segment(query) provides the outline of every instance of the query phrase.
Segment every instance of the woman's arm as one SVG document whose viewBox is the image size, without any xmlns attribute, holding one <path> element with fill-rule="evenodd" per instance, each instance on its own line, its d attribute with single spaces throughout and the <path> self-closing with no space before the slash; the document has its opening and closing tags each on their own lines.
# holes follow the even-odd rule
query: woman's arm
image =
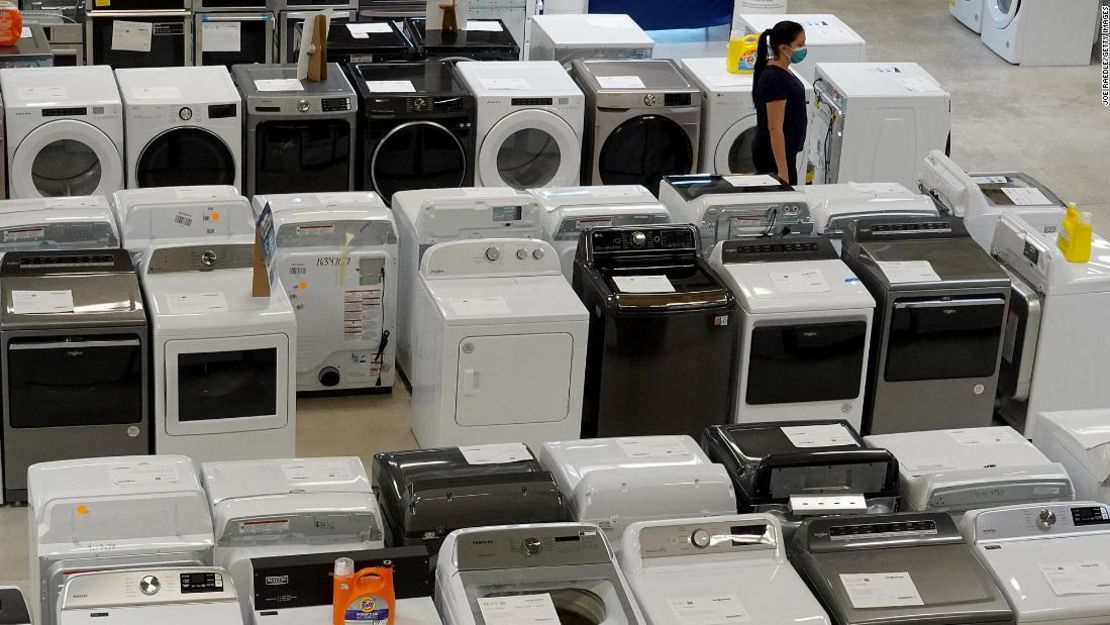
<svg viewBox="0 0 1110 625">
<path fill-rule="evenodd" d="M 777 175 L 784 180 L 790 180 L 787 158 L 784 125 L 786 106 L 786 99 L 766 103 L 768 126 L 772 150 L 777 169 Z"/>
</svg>

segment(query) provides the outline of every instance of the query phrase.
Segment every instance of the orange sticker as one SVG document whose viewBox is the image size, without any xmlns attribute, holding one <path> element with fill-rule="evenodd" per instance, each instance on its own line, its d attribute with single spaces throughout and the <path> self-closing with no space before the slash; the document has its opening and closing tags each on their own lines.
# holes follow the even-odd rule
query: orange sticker
<svg viewBox="0 0 1110 625">
<path fill-rule="evenodd" d="M 219 221 L 220 217 L 220 213 L 217 211 L 212 211 L 210 217 L 211 221 Z"/>
<path fill-rule="evenodd" d="M 306 281 L 301 280 L 298 284 L 298 288 L 303 290 L 307 288 L 307 281 Z"/>
<path fill-rule="evenodd" d="M 76 513 L 80 516 L 84 516 L 89 514 L 89 510 L 85 504 L 79 504 L 76 508 Z"/>
</svg>

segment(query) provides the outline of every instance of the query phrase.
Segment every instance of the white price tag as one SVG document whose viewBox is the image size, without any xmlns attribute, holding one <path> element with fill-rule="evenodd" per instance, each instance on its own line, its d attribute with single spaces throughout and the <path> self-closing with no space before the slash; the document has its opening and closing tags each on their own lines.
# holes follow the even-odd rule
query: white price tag
<svg viewBox="0 0 1110 625">
<path fill-rule="evenodd" d="M 475 465 L 502 464 L 532 460 L 533 456 L 523 443 L 506 443 L 502 444 L 494 444 L 463 446 L 459 448 L 468 464 Z"/>
<path fill-rule="evenodd" d="M 780 293 L 822 293 L 830 290 L 822 271 L 819 269 L 791 272 L 768 272 L 771 281 Z"/>
<path fill-rule="evenodd" d="M 202 314 L 228 311 L 228 306 L 223 291 L 202 293 L 171 293 L 166 295 L 167 311 L 172 314 Z"/>
<path fill-rule="evenodd" d="M 943 89 L 931 79 L 923 77 L 917 77 L 913 78 L 903 78 L 898 81 L 909 91 L 913 93 L 942 93 Z"/>
<path fill-rule="evenodd" d="M 935 271 L 929 261 L 878 261 L 877 263 L 892 285 L 893 284 L 936 282 L 940 281 L 940 277 Z"/>
<path fill-rule="evenodd" d="M 597 79 L 600 86 L 605 89 L 644 89 L 645 85 L 639 76 L 598 76 Z"/>
<path fill-rule="evenodd" d="M 1038 188 L 1025 188 L 1005 187 L 1001 189 L 1014 204 L 1019 206 L 1042 205 L 1048 205 L 1052 203 Z"/>
<path fill-rule="evenodd" d="M 113 22 L 111 45 L 111 50 L 149 53 L 151 49 L 153 23 L 117 20 Z"/>
<path fill-rule="evenodd" d="M 241 22 L 209 22 L 202 22 L 202 35 L 203 52 L 241 52 Z"/>
<path fill-rule="evenodd" d="M 854 608 L 858 609 L 912 606 L 920 606 L 925 604 L 908 572 L 888 572 L 886 573 L 860 574 L 840 574 L 839 577 Z"/>
<path fill-rule="evenodd" d="M 416 90 L 412 82 L 407 80 L 391 80 L 387 81 L 366 81 L 367 88 L 372 93 L 415 93 Z"/>
<path fill-rule="evenodd" d="M 972 179 L 974 183 L 979 185 L 988 184 L 1006 184 L 1010 181 L 1004 176 L 981 176 L 979 177 L 973 177 Z"/>
<path fill-rule="evenodd" d="M 651 459 L 688 457 L 692 453 L 682 444 L 681 439 L 673 437 L 655 437 L 651 438 L 625 438 L 616 440 L 617 444 L 627 457 L 637 459 Z"/>
<path fill-rule="evenodd" d="M 725 181 L 735 188 L 747 188 L 772 186 L 777 187 L 784 184 L 772 176 L 768 175 L 733 175 L 729 176 L 724 176 Z"/>
<path fill-rule="evenodd" d="M 560 625 L 561 622 L 549 593 L 481 598 L 477 600 L 485 625 Z"/>
<path fill-rule="evenodd" d="M 51 87 L 22 87 L 18 88 L 18 93 L 21 99 L 32 101 L 58 101 L 67 97 L 67 89 L 63 86 L 55 86 Z"/>
<path fill-rule="evenodd" d="M 859 447 L 846 427 L 841 424 L 829 424 L 824 425 L 784 426 L 780 429 L 796 448 L 806 448 L 844 446 Z"/>
<path fill-rule="evenodd" d="M 172 86 L 164 87 L 138 87 L 131 90 L 131 96 L 136 100 L 151 100 L 178 99 L 182 99 L 182 94 L 179 88 Z"/>
<path fill-rule="evenodd" d="M 21 30 L 20 38 L 31 38 L 32 36 L 31 29 L 25 25 Z"/>
<path fill-rule="evenodd" d="M 353 480 L 355 476 L 346 463 L 335 461 L 288 461 L 282 464 L 282 472 L 287 482 L 297 484 L 314 484 Z"/>
<path fill-rule="evenodd" d="M 621 292 L 634 294 L 639 293 L 672 293 L 676 291 L 666 275 L 644 275 L 642 276 L 616 276 L 612 277 L 613 282 Z"/>
<path fill-rule="evenodd" d="M 529 82 L 525 79 L 482 79 L 482 83 L 485 89 L 496 91 L 503 90 L 528 90 L 531 88 Z"/>
<path fill-rule="evenodd" d="M 54 290 L 50 291 L 12 291 L 12 313 L 17 314 L 46 314 L 69 313 L 74 311 L 74 304 L 71 290 Z"/>
<path fill-rule="evenodd" d="M 1019 440 L 1015 432 L 1005 428 L 986 427 L 988 428 L 979 428 L 952 430 L 946 432 L 957 444 L 967 446 L 992 446 L 1017 444 L 1025 439 Z"/>
<path fill-rule="evenodd" d="M 1105 562 L 1093 560 L 1087 561 L 1038 565 L 1042 573 L 1054 592 L 1058 596 L 1085 594 L 1110 594 L 1110 570 Z"/>
<path fill-rule="evenodd" d="M 135 463 L 122 463 L 110 466 L 108 470 L 110 480 L 114 485 L 123 487 L 132 486 L 158 484 L 177 484 L 180 480 L 176 464 L 170 462 L 156 461 L 143 461 Z"/>
<path fill-rule="evenodd" d="M 300 80 L 294 79 L 271 79 L 255 80 L 254 83 L 257 90 L 263 92 L 305 91 Z"/>
<path fill-rule="evenodd" d="M 360 39 L 368 39 L 369 34 L 373 33 L 378 34 L 387 34 L 392 32 L 392 30 L 387 22 L 371 22 L 369 23 L 350 23 L 345 25 L 353 38 Z"/>
<path fill-rule="evenodd" d="M 503 28 L 500 22 L 495 20 L 468 20 L 466 24 L 465 30 L 469 31 L 492 32 L 503 32 Z"/>
<path fill-rule="evenodd" d="M 512 312 L 504 298 L 497 296 L 491 297 L 459 298 L 450 298 L 449 302 L 456 315 L 463 316 L 509 315 Z"/>
<path fill-rule="evenodd" d="M 752 622 L 752 618 L 740 601 L 735 595 L 729 595 L 704 596 L 681 598 L 671 598 L 666 601 L 678 621 L 684 625 L 728 625 Z"/>
<path fill-rule="evenodd" d="M 737 74 L 726 73 L 705 78 L 714 87 L 719 89 L 736 88 L 751 88 L 753 85 L 753 76 Z"/>
</svg>

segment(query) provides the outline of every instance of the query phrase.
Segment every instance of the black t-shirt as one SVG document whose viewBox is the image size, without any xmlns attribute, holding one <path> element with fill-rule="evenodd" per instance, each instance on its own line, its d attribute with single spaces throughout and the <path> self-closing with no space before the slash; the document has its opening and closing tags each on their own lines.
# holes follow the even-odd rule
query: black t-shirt
<svg viewBox="0 0 1110 625">
<path fill-rule="evenodd" d="M 786 100 L 783 128 L 788 155 L 799 151 L 803 148 L 808 124 L 805 89 L 803 83 L 791 72 L 774 65 L 768 64 L 760 76 L 758 83 L 754 88 L 754 98 L 757 114 L 757 128 L 755 140 L 756 147 L 770 151 L 770 138 L 766 105 L 771 102 Z"/>
</svg>

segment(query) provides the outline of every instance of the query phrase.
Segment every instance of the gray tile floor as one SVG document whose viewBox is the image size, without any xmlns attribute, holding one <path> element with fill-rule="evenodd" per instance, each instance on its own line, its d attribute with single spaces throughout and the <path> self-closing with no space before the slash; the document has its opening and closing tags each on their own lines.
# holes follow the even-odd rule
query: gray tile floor
<svg viewBox="0 0 1110 625">
<path fill-rule="evenodd" d="M 868 40 L 870 59 L 919 62 L 953 94 L 953 157 L 963 168 L 978 170 L 1023 170 L 1035 176 L 1064 198 L 1075 201 L 1096 214 L 1096 227 L 1110 232 L 1110 193 L 1098 186 L 1110 173 L 1110 112 L 1099 103 L 1099 68 L 1022 68 L 1010 66 L 982 45 L 977 37 L 949 16 L 945 0 L 790 0 L 791 11 L 836 13 Z M 302 399 L 299 403 L 299 453 L 306 456 L 347 454 L 358 455 L 368 461 L 375 451 L 413 447 L 416 443 L 408 429 L 409 395 L 400 386 L 393 395 Z M 0 583 L 26 584 L 27 564 L 26 509 L 9 507 L 0 509 Z M 662 36 L 658 56 L 690 56 L 723 55 L 725 28 Z"/>
</svg>

